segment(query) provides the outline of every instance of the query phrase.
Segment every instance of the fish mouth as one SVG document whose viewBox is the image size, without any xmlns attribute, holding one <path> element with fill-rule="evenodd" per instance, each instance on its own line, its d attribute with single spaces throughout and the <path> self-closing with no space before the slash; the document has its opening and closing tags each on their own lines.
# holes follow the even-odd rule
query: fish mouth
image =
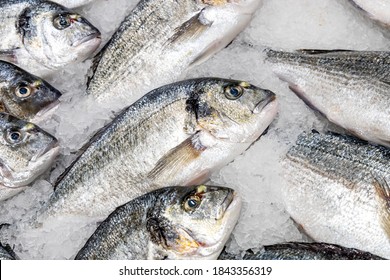
<svg viewBox="0 0 390 280">
<path fill-rule="evenodd" d="M 31 160 L 31 162 L 36 162 L 42 158 L 52 158 L 56 157 L 59 153 L 59 145 L 57 140 L 53 140 L 50 144 L 40 150 Z"/>
<path fill-rule="evenodd" d="M 60 105 L 60 101 L 59 100 L 55 100 L 48 105 L 41 109 L 34 117 L 34 118 L 30 121 L 34 123 L 39 122 L 45 117 L 49 116 L 54 113 L 54 112 L 58 107 Z"/>
<path fill-rule="evenodd" d="M 101 36 L 100 32 L 94 32 L 74 42 L 73 41 L 72 47 L 77 47 L 81 45 L 91 41 L 94 40 L 99 41 L 99 45 L 101 41 Z"/>
<path fill-rule="evenodd" d="M 221 207 L 217 216 L 215 220 L 221 220 L 224 216 L 227 211 L 232 203 L 236 195 L 236 192 L 233 190 L 229 190 L 228 194 L 226 196 L 220 206 L 222 206 Z"/>
<path fill-rule="evenodd" d="M 276 100 L 276 96 L 273 92 L 268 90 L 264 90 L 266 97 L 256 104 L 254 109 L 252 112 L 255 114 L 257 114 L 264 110 L 265 107 L 271 103 Z"/>
</svg>

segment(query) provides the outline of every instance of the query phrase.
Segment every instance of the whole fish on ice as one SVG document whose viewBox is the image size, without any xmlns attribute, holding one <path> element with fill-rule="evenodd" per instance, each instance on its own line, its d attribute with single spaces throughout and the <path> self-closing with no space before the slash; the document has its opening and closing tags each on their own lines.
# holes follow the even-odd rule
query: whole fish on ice
<svg viewBox="0 0 390 280">
<path fill-rule="evenodd" d="M 321 112 L 332 122 L 346 129 L 360 138 L 390 147 L 390 52 L 381 52 L 335 51 L 307 50 L 299 52 L 286 52 L 270 50 L 266 50 L 266 60 L 272 64 L 273 70 L 278 77 L 289 84 L 290 89 L 294 92 L 310 106 Z"/>
<path fill-rule="evenodd" d="M 282 188 L 283 199 L 288 212 L 292 217 L 304 230 L 314 240 L 358 249 L 372 253 L 385 258 L 390 258 L 390 189 L 388 183 L 390 179 L 390 149 L 380 146 L 375 146 L 356 138 L 334 134 L 321 134 L 314 132 L 310 133 L 302 133 L 293 147 L 289 150 L 284 162 L 283 174 L 287 182 Z"/>
<path fill-rule="evenodd" d="M 166 186 L 185 186 L 205 182 L 213 171 L 218 170 L 243 152 L 258 138 L 276 116 L 278 104 L 274 93 L 254 86 L 246 82 L 213 78 L 201 78 L 183 81 L 161 87 L 149 93 L 125 110 L 95 136 L 83 150 L 83 152 L 59 178 L 56 184 L 54 193 L 41 211 L 41 217 L 50 217 L 75 215 L 93 217 L 105 217 L 117 207 L 144 193 Z"/>
<path fill-rule="evenodd" d="M 78 14 L 60 5 L 49 1 L 37 0 L 12 0 L 10 1 L 0 0 L 0 58 L 16 64 L 28 71 L 35 74 L 45 74 L 54 69 L 58 69 L 74 62 L 84 60 L 90 56 L 98 47 L 101 41 L 100 32 L 84 18 Z"/>
<path fill-rule="evenodd" d="M 0 61 L 0 111 L 6 112 L 19 118 L 29 120 L 39 116 L 44 117 L 45 114 L 54 107 L 58 105 L 58 98 L 61 97 L 61 93 L 44 80 L 29 73 L 14 65 L 4 61 Z"/>
<path fill-rule="evenodd" d="M 261 4 L 262 0 L 238 0 L 234 1 L 220 0 L 141 0 L 131 13 L 122 23 L 111 39 L 95 59 L 92 76 L 89 81 L 87 92 L 95 98 L 105 106 L 119 106 L 124 107 L 131 104 L 149 91 L 165 84 L 177 81 L 190 67 L 206 60 L 212 55 L 226 46 L 247 26 L 256 10 Z"/>
<path fill-rule="evenodd" d="M 76 259 L 84 260 L 99 259 L 127 259 L 131 260 L 140 259 L 217 259 L 237 221 L 241 207 L 241 200 L 234 190 L 227 188 L 201 185 L 196 187 L 171 187 L 159 189 L 139 197 L 116 209 L 99 227 L 76 256 Z"/>
<path fill-rule="evenodd" d="M 59 148 L 55 138 L 32 123 L 27 122 L 5 113 L 0 113 L 0 201 L 4 200 L 13 196 L 22 191 L 33 181 L 50 167 L 58 154 Z"/>
</svg>

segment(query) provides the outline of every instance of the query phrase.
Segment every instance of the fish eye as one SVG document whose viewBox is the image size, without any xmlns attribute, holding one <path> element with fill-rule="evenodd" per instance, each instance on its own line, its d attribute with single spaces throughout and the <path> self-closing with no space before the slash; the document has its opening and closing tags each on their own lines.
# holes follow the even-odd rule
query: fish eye
<svg viewBox="0 0 390 280">
<path fill-rule="evenodd" d="M 243 88 L 240 86 L 228 86 L 227 88 L 226 86 L 224 93 L 227 99 L 231 100 L 235 100 L 241 97 L 243 93 Z"/>
<path fill-rule="evenodd" d="M 70 15 L 63 15 L 59 14 L 53 21 L 53 24 L 56 29 L 61 30 L 68 28 L 71 24 L 71 20 L 69 16 Z"/>
<path fill-rule="evenodd" d="M 201 198 L 199 196 L 193 195 L 191 196 L 190 196 L 185 199 L 184 206 L 185 211 L 189 212 L 192 211 L 193 211 L 197 208 L 198 208 L 201 202 Z"/>
<path fill-rule="evenodd" d="M 17 87 L 15 93 L 18 97 L 26 97 L 30 96 L 32 91 L 31 91 L 30 87 L 25 85 L 20 85 L 22 86 Z"/>
<path fill-rule="evenodd" d="M 23 137 L 22 132 L 18 131 L 20 130 L 11 129 L 7 131 L 6 136 L 6 141 L 11 144 L 16 144 L 22 141 L 22 135 Z"/>
</svg>

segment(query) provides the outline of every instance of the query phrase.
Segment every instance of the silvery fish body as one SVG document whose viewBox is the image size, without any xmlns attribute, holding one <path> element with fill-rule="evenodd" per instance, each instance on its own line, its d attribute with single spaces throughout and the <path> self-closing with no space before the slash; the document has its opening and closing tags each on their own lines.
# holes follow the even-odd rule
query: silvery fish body
<svg viewBox="0 0 390 280">
<path fill-rule="evenodd" d="M 60 177 L 56 183 L 54 193 L 41 211 L 41 217 L 50 217 L 75 215 L 104 218 L 117 207 L 144 193 L 169 185 L 192 185 L 206 181 L 212 172 L 221 168 L 247 149 L 259 137 L 276 116 L 278 104 L 273 93 L 256 87 L 245 82 L 213 78 L 200 78 L 202 79 L 187 80 L 159 88 L 149 93 L 125 110 L 97 134 L 83 150 L 83 152 Z"/>
<path fill-rule="evenodd" d="M 310 106 L 316 109 L 326 116 L 330 121 L 346 129 L 360 138 L 376 143 L 390 147 L 390 52 L 327 51 L 309 50 L 294 53 L 266 50 L 267 60 L 272 63 L 272 67 L 277 76 L 284 81 L 288 82 L 290 89 L 294 92 Z"/>
<path fill-rule="evenodd" d="M 0 111 L 3 111 L 22 119 L 29 120 L 39 116 L 44 117 L 45 113 L 46 113 L 58 104 L 58 98 L 61 97 L 61 93 L 44 80 L 29 73 L 14 65 L 4 61 L 0 61 Z"/>
<path fill-rule="evenodd" d="M 333 134 L 303 133 L 298 138 L 297 142 L 289 151 L 284 161 L 284 176 L 288 182 L 282 189 L 283 200 L 290 215 L 304 230 L 314 240 L 358 249 L 372 253 L 385 258 L 390 258 L 390 191 L 388 183 L 390 179 L 390 150 L 384 147 L 371 145 L 366 142 L 350 137 Z"/>
<path fill-rule="evenodd" d="M 350 0 L 355 6 L 362 10 L 372 19 L 378 22 L 387 28 L 390 28 L 390 1 L 386 0 L 378 0 L 374 1 L 370 0 Z"/>
<path fill-rule="evenodd" d="M 9 245 L 3 246 L 0 242 L 0 260 L 14 260 L 18 259 L 18 258 L 12 250 L 10 246 L 7 246 Z"/>
<path fill-rule="evenodd" d="M 261 3 L 261 0 L 240 0 L 236 1 L 218 0 L 141 0 L 128 17 L 126 18 L 108 43 L 96 57 L 87 92 L 107 107 L 107 103 L 118 106 L 130 105 L 150 90 L 175 81 L 184 76 L 184 72 L 191 66 L 201 63 L 232 41 L 240 31 L 244 29 L 251 19 L 253 14 Z"/>
<path fill-rule="evenodd" d="M 39 176 L 50 168 L 59 152 L 57 140 L 51 135 L 41 129 L 37 126 L 29 122 L 24 121 L 5 113 L 0 113 L 0 201 L 7 199 L 22 191 Z"/>
<path fill-rule="evenodd" d="M 241 200 L 233 190 L 228 188 L 208 186 L 201 185 L 196 187 L 171 187 L 159 189 L 135 199 L 116 209 L 99 227 L 76 256 L 76 259 L 84 260 L 89 259 L 117 260 L 126 259 L 130 260 L 155 259 L 217 259 L 237 221 L 241 207 Z"/>
<path fill-rule="evenodd" d="M 82 6 L 90 3 L 94 1 L 95 0 L 52 0 L 52 2 L 55 2 L 68 8 L 73 8 Z"/>
<path fill-rule="evenodd" d="M 224 251 L 221 254 L 218 259 L 223 260 L 381 260 L 382 258 L 367 252 L 351 248 L 348 248 L 332 244 L 322 243 L 310 243 L 291 242 L 265 246 L 263 248 L 255 250 L 255 249 L 246 251 L 238 254 L 231 254 Z"/>
<path fill-rule="evenodd" d="M 12 0 L 10 1 L 0 0 L 0 36 L 2 39 L 0 42 L 0 57 L 4 60 L 15 63 L 30 72 L 36 74 L 49 72 L 51 70 L 60 68 L 71 63 L 84 60 L 90 56 L 97 48 L 100 44 L 101 40 L 99 31 L 85 19 L 79 15 L 58 4 L 49 1 L 35 0 Z"/>
</svg>

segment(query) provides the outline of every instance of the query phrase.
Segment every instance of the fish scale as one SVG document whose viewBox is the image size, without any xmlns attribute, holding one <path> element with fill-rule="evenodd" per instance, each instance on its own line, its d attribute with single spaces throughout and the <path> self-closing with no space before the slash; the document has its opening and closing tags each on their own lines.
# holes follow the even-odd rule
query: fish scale
<svg viewBox="0 0 390 280">
<path fill-rule="evenodd" d="M 315 50 L 306 50 L 298 52 L 287 52 L 266 50 L 267 61 L 271 63 L 272 69 L 281 80 L 286 81 L 293 92 L 312 108 L 316 109 L 324 115 L 332 122 L 342 127 L 360 138 L 390 147 L 390 124 L 389 120 L 390 114 L 390 73 L 389 68 L 390 54 L 386 52 L 329 51 Z"/>
<path fill-rule="evenodd" d="M 219 259 L 224 260 L 233 260 L 231 259 L 240 260 L 381 260 L 382 258 L 364 251 L 351 248 L 347 248 L 333 244 L 321 243 L 312 243 L 291 242 L 285 243 L 264 246 L 263 248 L 259 249 L 248 250 L 244 252 L 236 254 L 230 254 L 225 251 L 220 255 Z"/>
<path fill-rule="evenodd" d="M 195 65 L 205 60 L 231 42 L 235 37 L 249 22 L 257 7 L 261 4 L 261 0 L 219 1 L 207 1 L 207 5 L 203 1 L 185 0 L 181 1 L 171 0 L 141 0 L 130 14 L 123 22 L 107 44 L 95 58 L 92 75 L 89 79 L 87 93 L 97 99 L 101 104 L 114 103 L 109 106 L 121 106 L 130 105 L 147 92 L 160 86 L 179 80 L 191 66 Z"/>
<path fill-rule="evenodd" d="M 282 189 L 283 198 L 287 210 L 294 220 L 303 227 L 304 231 L 315 240 L 363 250 L 386 258 L 390 258 L 390 232 L 389 227 L 390 208 L 388 202 L 388 182 L 390 182 L 390 170 L 388 169 L 390 157 L 390 151 L 384 147 L 371 145 L 366 142 L 347 136 L 343 136 L 335 134 L 303 133 L 298 138 L 297 142 L 289 151 L 283 163 L 284 173 L 287 183 Z"/>
<path fill-rule="evenodd" d="M 127 202 L 133 198 L 151 190 L 168 185 L 187 185 L 206 181 L 213 171 L 219 169 L 244 151 L 256 140 L 275 117 L 277 110 L 277 102 L 273 93 L 256 87 L 244 82 L 214 78 L 203 78 L 184 81 L 162 87 L 151 92 L 125 110 L 114 120 L 104 128 L 82 149 L 82 153 L 57 181 L 54 193 L 41 211 L 42 217 L 52 217 L 78 215 L 90 217 L 105 217 L 118 206 Z M 233 101 L 224 96 L 232 85 L 242 88 L 242 96 Z M 188 100 L 199 105 L 188 108 Z"/>
<path fill-rule="evenodd" d="M 156 190 L 140 196 L 118 208 L 104 221 L 100 225 L 76 256 L 77 260 L 89 260 L 96 259 L 111 260 L 115 259 L 126 260 L 165 259 L 216 259 L 230 235 L 239 216 L 241 205 L 241 199 L 234 190 L 227 188 L 201 185 L 193 187 L 168 187 Z"/>
<path fill-rule="evenodd" d="M 20 66 L 28 71 L 37 75 L 47 74 L 56 69 L 60 69 L 65 66 L 75 62 L 85 60 L 97 49 L 101 42 L 100 33 L 94 26 L 81 16 L 65 7 L 49 1 L 37 0 L 12 0 L 10 1 L 0 0 L 0 36 L 2 39 L 0 42 L 0 58 Z M 64 21 L 66 25 L 59 25 Z"/>
</svg>

